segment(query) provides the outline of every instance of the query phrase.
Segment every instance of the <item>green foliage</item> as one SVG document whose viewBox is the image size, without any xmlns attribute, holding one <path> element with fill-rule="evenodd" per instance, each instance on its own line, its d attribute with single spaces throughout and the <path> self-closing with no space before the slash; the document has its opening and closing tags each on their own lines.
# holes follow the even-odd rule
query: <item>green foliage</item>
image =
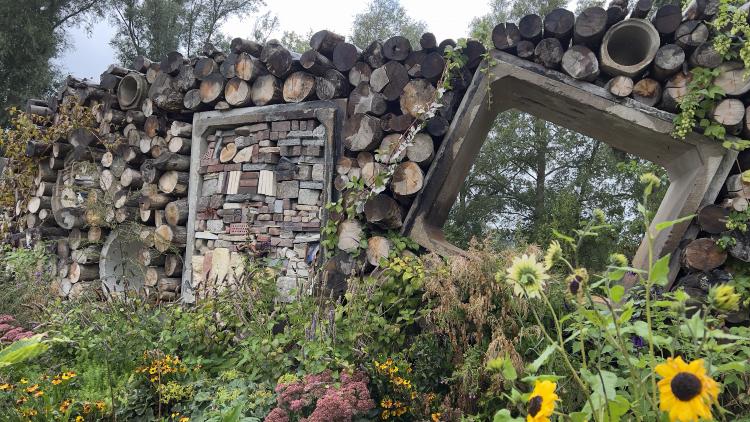
<svg viewBox="0 0 750 422">
<path fill-rule="evenodd" d="M 421 34 L 427 30 L 426 23 L 410 18 L 398 0 L 371 0 L 364 11 L 355 15 L 352 25 L 353 32 L 349 37 L 352 43 L 363 49 L 367 47 L 372 41 L 378 40 L 382 42 L 393 36 L 398 35 L 406 37 L 410 42 L 413 48 L 418 47 Z"/>
<path fill-rule="evenodd" d="M 46 304 L 50 301 L 51 294 L 49 285 L 54 275 L 51 256 L 47 251 L 45 245 L 39 244 L 32 249 L 21 248 L 15 249 L 5 245 L 0 251 L 0 294 L 1 312 L 13 315 L 20 323 L 25 324 L 38 321 Z"/>
<path fill-rule="evenodd" d="M 0 369 L 12 365 L 21 363 L 33 359 L 46 351 L 49 347 L 43 340 L 43 335 L 38 334 L 29 338 L 18 340 L 6 347 L 0 350 Z"/>
</svg>

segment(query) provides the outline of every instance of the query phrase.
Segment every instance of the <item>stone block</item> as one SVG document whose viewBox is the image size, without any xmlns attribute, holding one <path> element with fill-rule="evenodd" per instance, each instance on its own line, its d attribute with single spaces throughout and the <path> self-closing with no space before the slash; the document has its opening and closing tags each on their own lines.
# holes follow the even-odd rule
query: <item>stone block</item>
<svg viewBox="0 0 750 422">
<path fill-rule="evenodd" d="M 272 122 L 271 125 L 271 131 L 283 132 L 287 132 L 291 130 L 291 122 L 289 121 L 278 121 L 276 122 Z"/>
<path fill-rule="evenodd" d="M 277 184 L 277 197 L 281 199 L 290 198 L 297 198 L 299 195 L 299 181 L 283 181 Z"/>
<path fill-rule="evenodd" d="M 314 164 L 312 167 L 312 172 L 311 177 L 313 180 L 320 181 L 324 181 L 325 179 L 325 165 L 323 164 Z"/>
<path fill-rule="evenodd" d="M 202 187 L 201 196 L 210 196 L 219 193 L 220 189 L 219 183 L 217 178 L 212 178 L 204 181 Z"/>
<path fill-rule="evenodd" d="M 324 183 L 321 181 L 300 181 L 300 188 L 311 189 L 315 189 L 322 190 L 324 187 Z"/>
<path fill-rule="evenodd" d="M 316 189 L 299 188 L 298 204 L 307 205 L 318 205 L 320 200 L 320 195 L 321 191 Z"/>
<path fill-rule="evenodd" d="M 234 131 L 237 135 L 248 135 L 252 133 L 268 129 L 268 123 L 258 123 L 251 125 L 243 126 L 235 128 Z"/>
</svg>

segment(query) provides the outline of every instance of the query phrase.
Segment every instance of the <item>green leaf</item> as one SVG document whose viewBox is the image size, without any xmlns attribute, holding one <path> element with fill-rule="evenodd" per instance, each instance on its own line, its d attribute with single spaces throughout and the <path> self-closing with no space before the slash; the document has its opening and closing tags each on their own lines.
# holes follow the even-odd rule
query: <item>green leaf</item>
<svg viewBox="0 0 750 422">
<path fill-rule="evenodd" d="M 695 214 L 690 215 L 682 217 L 678 219 L 669 221 L 662 222 L 658 223 L 655 227 L 657 232 L 663 230 L 672 226 L 683 222 L 692 220 L 695 216 Z"/>
<path fill-rule="evenodd" d="M 656 261 L 652 267 L 651 272 L 651 282 L 657 285 L 661 286 L 665 286 L 668 284 L 669 278 L 668 280 L 669 268 L 670 254 L 667 254 Z"/>
<path fill-rule="evenodd" d="M 523 418 L 516 418 L 512 417 L 509 410 L 505 409 L 499 411 L 494 415 L 493 422 L 523 422 Z"/>
<path fill-rule="evenodd" d="M 529 373 L 533 374 L 537 372 L 541 366 L 543 366 L 552 355 L 556 349 L 556 345 L 550 344 L 533 362 L 528 365 L 526 369 Z"/>
<path fill-rule="evenodd" d="M 616 285 L 609 289 L 609 296 L 611 300 L 615 302 L 619 302 L 622 298 L 624 296 L 625 290 L 623 286 L 621 285 Z"/>
<path fill-rule="evenodd" d="M 0 368 L 1 368 L 32 359 L 44 353 L 49 347 L 42 339 L 44 335 L 38 334 L 28 338 L 16 341 L 0 351 Z"/>
</svg>

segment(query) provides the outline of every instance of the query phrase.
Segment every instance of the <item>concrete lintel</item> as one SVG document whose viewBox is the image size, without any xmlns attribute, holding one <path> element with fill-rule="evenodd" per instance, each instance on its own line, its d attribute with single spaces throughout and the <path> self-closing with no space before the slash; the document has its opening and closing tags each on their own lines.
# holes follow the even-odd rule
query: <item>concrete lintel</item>
<svg viewBox="0 0 750 422">
<path fill-rule="evenodd" d="M 461 186 L 476 158 L 498 113 L 511 109 L 517 109 L 607 143 L 611 146 L 653 162 L 665 168 L 670 178 L 670 186 L 656 215 L 655 222 L 667 221 L 695 213 L 701 205 L 713 202 L 726 176 L 737 153 L 723 148 L 720 144 L 693 132 L 682 142 L 671 137 L 674 115 L 645 105 L 628 98 L 618 100 L 601 87 L 575 80 L 563 74 L 493 49 L 492 60 L 483 62 L 475 75 L 427 174 L 423 191 L 418 195 L 409 211 L 402 231 L 424 247 L 444 255 L 452 255 L 464 252 L 446 242 L 442 229 Z M 657 233 L 654 248 L 656 257 L 675 251 L 690 223 L 686 222 Z M 647 244 L 643 241 L 634 259 L 634 266 L 645 268 L 647 261 Z"/>
</svg>

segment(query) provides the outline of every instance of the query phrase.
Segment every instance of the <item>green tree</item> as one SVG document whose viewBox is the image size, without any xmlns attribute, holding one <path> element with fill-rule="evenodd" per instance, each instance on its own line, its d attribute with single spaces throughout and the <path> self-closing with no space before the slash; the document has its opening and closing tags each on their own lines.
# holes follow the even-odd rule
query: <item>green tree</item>
<svg viewBox="0 0 750 422">
<path fill-rule="evenodd" d="M 128 64 L 138 55 L 144 55 L 157 61 L 170 51 L 180 51 L 188 56 L 194 55 L 207 43 L 212 43 L 218 46 L 224 45 L 228 42 L 227 37 L 218 31 L 222 24 L 232 17 L 243 17 L 256 11 L 258 7 L 263 4 L 262 0 L 111 0 L 110 18 L 116 26 L 117 31 L 111 42 L 117 53 L 118 59 L 123 63 Z"/>
<path fill-rule="evenodd" d="M 65 48 L 65 34 L 68 29 L 85 22 L 87 18 L 100 11 L 104 0 L 36 0 L 18 1 L 2 0 L 0 6 L 0 126 L 7 124 L 6 107 L 21 105 L 27 98 L 44 96 L 50 91 L 59 72 L 50 62 Z"/>
<path fill-rule="evenodd" d="M 411 43 L 413 47 L 419 46 L 419 40 L 421 36 L 428 28 L 423 21 L 418 21 L 408 16 L 405 9 L 398 0 L 372 0 L 364 11 L 354 16 L 353 31 L 350 36 L 351 42 L 361 48 L 365 48 L 373 41 L 377 40 L 384 41 L 392 36 L 399 35 L 406 37 Z"/>
</svg>

